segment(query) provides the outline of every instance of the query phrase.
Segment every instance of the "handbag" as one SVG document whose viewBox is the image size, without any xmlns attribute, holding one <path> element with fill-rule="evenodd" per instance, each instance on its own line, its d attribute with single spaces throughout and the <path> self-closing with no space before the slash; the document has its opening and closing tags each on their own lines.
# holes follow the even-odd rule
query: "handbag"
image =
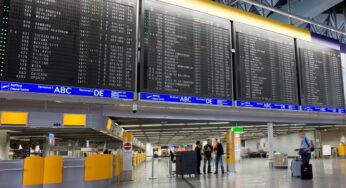
<svg viewBox="0 0 346 188">
<path fill-rule="evenodd" d="M 307 152 L 304 148 L 300 148 L 302 149 L 299 149 L 299 155 L 303 156 L 307 154 Z"/>
</svg>

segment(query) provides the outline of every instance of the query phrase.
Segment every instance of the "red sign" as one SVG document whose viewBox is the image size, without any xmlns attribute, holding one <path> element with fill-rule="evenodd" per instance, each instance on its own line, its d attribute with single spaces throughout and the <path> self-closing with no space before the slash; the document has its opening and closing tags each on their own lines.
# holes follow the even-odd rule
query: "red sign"
<svg viewBox="0 0 346 188">
<path fill-rule="evenodd" d="M 130 143 L 124 143 L 123 146 L 124 150 L 131 150 L 132 148 L 132 144 Z"/>
</svg>

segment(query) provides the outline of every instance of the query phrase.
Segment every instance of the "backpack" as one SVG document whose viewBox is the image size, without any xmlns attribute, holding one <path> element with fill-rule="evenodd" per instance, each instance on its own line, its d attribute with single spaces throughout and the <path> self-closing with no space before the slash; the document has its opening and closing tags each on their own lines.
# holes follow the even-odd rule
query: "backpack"
<svg viewBox="0 0 346 188">
<path fill-rule="evenodd" d="M 310 150 L 312 152 L 316 151 L 315 150 L 315 149 L 314 145 L 312 141 L 310 141 L 312 146 Z M 307 145 L 309 145 L 309 144 L 306 138 L 304 139 Z"/>
<path fill-rule="evenodd" d="M 204 146 L 204 151 L 205 155 L 206 155 L 210 156 L 212 152 L 212 150 L 211 146 L 207 144 L 207 145 Z"/>
</svg>

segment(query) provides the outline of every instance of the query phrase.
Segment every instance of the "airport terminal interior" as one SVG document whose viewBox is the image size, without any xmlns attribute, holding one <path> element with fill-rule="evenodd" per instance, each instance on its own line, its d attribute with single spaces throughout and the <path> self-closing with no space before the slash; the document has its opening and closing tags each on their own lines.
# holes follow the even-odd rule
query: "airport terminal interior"
<svg viewBox="0 0 346 188">
<path fill-rule="evenodd" d="M 346 1 L 342 0 L 0 0 L 0 188 L 149 188 L 154 187 L 207 188 L 346 188 Z"/>
</svg>

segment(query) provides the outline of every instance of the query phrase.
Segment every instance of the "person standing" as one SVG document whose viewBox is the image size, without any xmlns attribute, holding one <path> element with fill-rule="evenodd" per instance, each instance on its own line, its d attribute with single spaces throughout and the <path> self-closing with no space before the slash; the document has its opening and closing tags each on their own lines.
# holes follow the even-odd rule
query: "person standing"
<svg viewBox="0 0 346 188">
<path fill-rule="evenodd" d="M 311 158 L 311 151 L 313 147 L 313 145 L 312 141 L 307 138 L 305 132 L 300 132 L 301 143 L 299 151 L 299 155 L 300 155 L 302 159 L 302 163 L 305 164 L 309 164 L 309 162 Z"/>
<path fill-rule="evenodd" d="M 216 139 L 216 145 L 215 152 L 216 150 L 216 155 L 215 168 L 216 166 L 215 174 L 218 174 L 218 168 L 220 162 L 222 174 L 224 174 L 224 170 L 223 159 L 222 160 L 224 153 L 224 152 L 222 144 Z"/>
<path fill-rule="evenodd" d="M 170 150 L 170 154 L 171 162 L 175 162 L 173 163 L 177 162 L 174 160 L 175 156 L 172 150 Z"/>
<path fill-rule="evenodd" d="M 202 161 L 201 150 L 200 141 L 197 141 L 196 143 L 195 152 L 196 150 L 197 160 L 197 174 L 201 174 L 200 171 L 201 159 Z"/>
<path fill-rule="evenodd" d="M 212 149 L 211 141 L 209 139 L 206 145 L 205 144 L 203 149 L 204 157 L 204 162 L 203 169 L 203 173 L 206 174 L 206 168 L 208 168 L 207 171 L 208 169 L 207 173 L 211 173 L 211 161 L 213 147 Z M 206 166 L 207 164 L 208 162 L 208 166 Z"/>
</svg>

